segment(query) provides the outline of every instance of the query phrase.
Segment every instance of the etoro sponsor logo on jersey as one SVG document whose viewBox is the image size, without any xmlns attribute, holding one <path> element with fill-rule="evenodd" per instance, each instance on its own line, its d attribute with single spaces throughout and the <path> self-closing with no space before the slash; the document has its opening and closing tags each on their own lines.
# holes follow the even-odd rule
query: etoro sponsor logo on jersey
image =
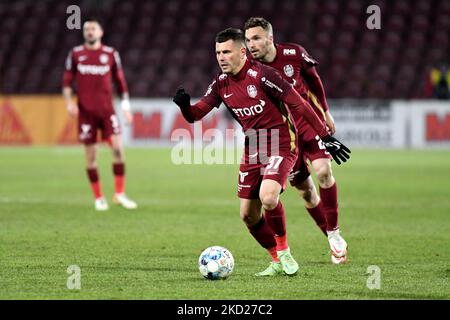
<svg viewBox="0 0 450 320">
<path fill-rule="evenodd" d="M 262 113 L 264 109 L 265 103 L 265 101 L 264 100 L 260 100 L 260 103 L 256 105 L 250 107 L 240 108 L 232 108 L 233 112 L 239 117 L 254 116 L 254 115 Z"/>
<path fill-rule="evenodd" d="M 77 65 L 77 69 L 81 74 L 100 75 L 104 75 L 110 71 L 110 66 L 108 65 L 101 66 L 99 65 L 91 65 L 79 64 Z"/>
</svg>

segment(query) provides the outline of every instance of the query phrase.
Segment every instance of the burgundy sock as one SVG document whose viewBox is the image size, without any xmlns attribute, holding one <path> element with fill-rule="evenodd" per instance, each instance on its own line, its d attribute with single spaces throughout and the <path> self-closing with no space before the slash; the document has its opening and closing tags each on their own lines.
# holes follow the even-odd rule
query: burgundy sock
<svg viewBox="0 0 450 320">
<path fill-rule="evenodd" d="M 323 233 L 327 236 L 327 222 L 326 218 L 325 209 L 323 206 L 323 202 L 321 200 L 318 205 L 316 207 L 312 208 L 306 208 L 309 213 L 314 220 L 317 225 Z"/>
<path fill-rule="evenodd" d="M 323 204 L 325 210 L 327 223 L 327 230 L 330 231 L 334 230 L 338 228 L 338 195 L 337 186 L 335 182 L 330 188 L 324 189 L 320 187 L 320 192 L 321 200 Z"/>
<path fill-rule="evenodd" d="M 92 191 L 94 195 L 95 199 L 101 198 L 103 196 L 102 193 L 99 179 L 98 172 L 96 168 L 87 168 L 86 170 L 91 187 Z"/>
<path fill-rule="evenodd" d="M 252 226 L 248 226 L 249 231 L 256 240 L 263 248 L 268 249 L 275 247 L 276 247 L 276 243 L 274 235 L 271 229 L 263 216 L 260 220 L 259 222 Z"/>
<path fill-rule="evenodd" d="M 286 228 L 286 220 L 284 208 L 280 200 L 274 210 L 265 210 L 265 215 L 267 222 L 271 228 L 274 234 L 277 245 L 277 251 L 285 250 L 289 248 L 287 239 Z"/>
<path fill-rule="evenodd" d="M 124 163 L 113 163 L 113 171 L 115 183 L 115 193 L 117 194 L 124 193 L 125 187 L 125 167 Z"/>
<path fill-rule="evenodd" d="M 265 210 L 265 217 L 267 221 L 267 222 L 275 235 L 276 236 L 284 236 L 286 233 L 286 225 L 285 212 L 282 204 L 280 200 L 276 207 L 272 210 Z"/>
</svg>

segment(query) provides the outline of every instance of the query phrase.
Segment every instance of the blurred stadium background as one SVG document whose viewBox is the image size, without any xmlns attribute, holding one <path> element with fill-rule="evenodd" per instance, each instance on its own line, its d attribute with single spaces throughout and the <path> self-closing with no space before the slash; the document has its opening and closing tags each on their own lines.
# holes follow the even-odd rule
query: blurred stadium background
<svg viewBox="0 0 450 320">
<path fill-rule="evenodd" d="M 230 26 L 241 27 L 249 16 L 263 16 L 270 20 L 274 27 L 276 40 L 300 43 L 320 62 L 320 71 L 330 98 L 349 98 L 406 99 L 425 97 L 425 81 L 431 68 L 449 57 L 450 2 L 443 0 L 419 1 L 404 0 L 390 1 L 339 0 L 331 1 L 254 0 L 244 1 L 225 0 L 221 1 L 195 0 L 186 2 L 174 0 L 132 0 L 126 1 L 110 0 L 63 1 L 51 0 L 33 1 L 20 0 L 0 2 L 0 26 L 3 31 L 0 38 L 1 92 L 5 94 L 59 93 L 61 88 L 61 76 L 66 55 L 71 48 L 82 41 L 80 30 L 71 31 L 66 28 L 67 8 L 70 4 L 78 4 L 82 10 L 82 17 L 97 16 L 103 21 L 105 32 L 104 42 L 118 49 L 121 54 L 132 95 L 140 97 L 170 97 L 179 83 L 188 83 L 194 96 L 202 96 L 206 85 L 217 70 L 214 53 L 214 36 L 218 31 Z M 366 9 L 370 4 L 376 4 L 381 8 L 382 30 L 369 30 L 365 27 L 367 18 Z"/>
<path fill-rule="evenodd" d="M 450 0 L 388 0 L 250 0 L 246 1 L 174 0 L 87 0 L 83 1 L 51 0 L 1 0 L 0 5 L 0 198 L 0 233 L 2 248 L 0 263 L 0 298 L 147 298 L 256 299 L 341 298 L 448 299 L 449 189 L 450 101 L 436 95 L 437 86 L 449 88 L 450 34 Z M 121 55 L 130 92 L 135 123 L 123 128 L 126 146 L 170 146 L 172 132 L 178 128 L 195 131 L 182 117 L 171 99 L 178 85 L 183 84 L 193 97 L 201 97 L 218 69 L 214 53 L 214 35 L 229 26 L 241 27 L 249 16 L 263 16 L 273 23 L 276 42 L 299 42 L 320 62 L 318 67 L 337 126 L 337 137 L 354 149 L 349 165 L 333 167 L 340 186 L 343 229 L 351 247 L 351 263 L 343 268 L 332 268 L 323 238 L 303 209 L 293 189 L 283 195 L 287 210 L 292 246 L 301 253 L 302 276 L 295 279 L 281 279 L 284 290 L 279 291 L 279 279 L 256 283 L 250 276 L 266 258 L 253 242 L 239 219 L 235 192 L 236 166 L 175 166 L 170 160 L 170 150 L 157 148 L 127 148 L 128 190 L 142 208 L 131 216 L 114 207 L 107 216 L 95 215 L 85 175 L 83 152 L 77 141 L 75 120 L 69 118 L 61 93 L 62 74 L 66 56 L 71 48 L 82 43 L 82 30 L 67 30 L 67 7 L 74 4 L 81 8 L 81 20 L 91 15 L 101 19 L 105 32 L 104 43 L 117 48 Z M 196 268 L 196 259 L 200 249 L 217 241 L 230 248 L 237 261 L 236 274 L 226 283 L 202 283 Z M 66 267 L 78 263 L 86 273 L 81 294 L 66 289 Z M 383 288 L 377 292 L 366 289 L 366 267 L 375 264 L 383 270 Z M 99 164 L 107 195 L 112 193 L 112 183 L 108 151 L 101 150 Z M 220 110 L 203 121 L 203 129 L 230 127 L 229 118 Z M 368 30 L 366 7 L 374 4 L 381 8 L 381 30 Z M 217 220 L 223 227 L 217 231 Z"/>
<path fill-rule="evenodd" d="M 356 105 L 360 111 L 369 105 L 381 107 L 371 113 L 374 119 L 394 100 L 433 99 L 433 85 L 439 81 L 441 73 L 450 82 L 448 64 L 450 53 L 450 2 L 444 0 L 422 1 L 403 0 L 295 1 L 289 0 L 221 1 L 195 0 L 186 2 L 173 0 L 131 0 L 127 1 L 105 0 L 67 1 L 46 0 L 37 1 L 0 1 L 0 86 L 0 144 L 41 144 L 76 143 L 75 123 L 67 118 L 60 95 L 62 74 L 65 58 L 72 47 L 82 42 L 81 30 L 68 30 L 65 23 L 70 14 L 66 12 L 69 5 L 76 4 L 81 8 L 81 20 L 90 16 L 98 17 L 102 21 L 105 31 L 104 43 L 117 48 L 121 55 L 131 96 L 150 99 L 171 97 L 178 85 L 183 84 L 194 97 L 200 97 L 218 69 L 215 59 L 213 38 L 218 31 L 230 26 L 241 27 L 248 16 L 264 16 L 273 23 L 276 41 L 300 43 L 320 62 L 319 71 L 332 107 L 338 110 L 341 104 L 338 99 L 353 99 L 358 101 L 346 105 Z M 149 109 L 147 102 L 138 103 L 135 127 L 126 129 L 125 138 L 127 144 L 166 141 L 172 129 L 158 127 L 163 116 L 156 111 L 169 108 L 164 103 Z M 370 30 L 366 27 L 367 7 L 374 4 L 381 8 L 381 30 Z M 449 121 L 447 112 L 429 120 L 439 126 L 437 136 L 449 139 Z M 359 137 L 353 145 L 361 144 L 360 139 L 373 139 L 373 135 L 389 135 L 388 140 L 398 133 L 366 132 L 356 131 L 342 134 L 341 138 Z M 393 142 L 382 140 L 374 144 L 389 146 Z M 336 112 L 337 124 L 347 125 Z M 439 67 L 447 62 L 447 69 L 440 73 Z M 183 122 L 176 118 L 172 123 L 184 126 Z M 370 146 L 374 141 L 361 141 Z M 402 147 L 412 142 L 404 140 Z"/>
</svg>

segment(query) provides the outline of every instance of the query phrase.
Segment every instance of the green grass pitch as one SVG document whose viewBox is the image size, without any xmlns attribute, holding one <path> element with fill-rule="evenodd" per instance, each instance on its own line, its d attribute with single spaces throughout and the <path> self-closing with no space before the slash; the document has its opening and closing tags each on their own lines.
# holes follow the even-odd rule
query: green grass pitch
<svg viewBox="0 0 450 320">
<path fill-rule="evenodd" d="M 127 193 L 141 205 L 134 213 L 115 206 L 105 213 L 95 212 L 84 168 L 84 155 L 81 147 L 63 148 L 4 148 L 0 149 L 0 299 L 450 299 L 450 152 L 446 151 L 428 151 L 354 150 L 350 163 L 333 167 L 340 194 L 340 222 L 342 233 L 349 245 L 349 264 L 337 266 L 331 264 L 326 240 L 307 213 L 295 191 L 290 186 L 281 198 L 286 208 L 288 234 L 291 250 L 301 266 L 298 276 L 259 279 L 252 275 L 268 266 L 268 255 L 250 235 L 239 217 L 238 200 L 235 194 L 238 165 L 173 165 L 170 159 L 170 149 L 127 149 Z M 202 278 L 197 268 L 197 260 L 201 250 L 212 245 L 224 245 L 234 254 L 236 266 L 233 275 L 225 281 L 209 281 Z M 99 153 L 100 176 L 105 194 L 111 199 L 113 187 L 110 151 L 103 147 Z M 81 268 L 81 290 L 69 290 L 67 267 L 76 264 Z M 377 265 L 381 271 L 381 288 L 372 290 L 367 287 L 367 267 Z"/>
</svg>

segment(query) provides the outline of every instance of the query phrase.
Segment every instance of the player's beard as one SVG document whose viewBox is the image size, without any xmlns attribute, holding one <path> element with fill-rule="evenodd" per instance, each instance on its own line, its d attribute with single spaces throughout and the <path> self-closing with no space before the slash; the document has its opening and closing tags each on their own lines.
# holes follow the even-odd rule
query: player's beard
<svg viewBox="0 0 450 320">
<path fill-rule="evenodd" d="M 99 40 L 97 39 L 92 39 L 85 41 L 90 45 L 92 45 L 97 44 L 95 43 Z"/>
</svg>

